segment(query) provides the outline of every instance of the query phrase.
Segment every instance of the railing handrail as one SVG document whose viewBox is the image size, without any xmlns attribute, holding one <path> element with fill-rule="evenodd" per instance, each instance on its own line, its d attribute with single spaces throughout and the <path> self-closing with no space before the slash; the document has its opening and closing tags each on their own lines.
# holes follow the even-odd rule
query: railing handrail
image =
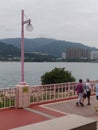
<svg viewBox="0 0 98 130">
<path fill-rule="evenodd" d="M 67 82 L 65 83 L 49 84 L 43 85 L 39 85 L 31 86 L 30 89 L 30 103 L 32 104 L 36 104 L 48 102 L 61 100 L 66 99 L 74 98 L 78 95 L 75 92 L 75 88 L 78 82 Z M 0 88 L 0 108 L 13 107 L 17 106 L 16 105 L 15 102 L 16 104 L 16 87 L 12 87 L 14 88 Z M 97 81 L 90 81 L 92 88 L 94 88 L 95 85 Z M 95 94 L 94 89 L 93 89 L 92 90 L 92 94 Z M 83 83 L 85 83 L 84 81 Z"/>
</svg>

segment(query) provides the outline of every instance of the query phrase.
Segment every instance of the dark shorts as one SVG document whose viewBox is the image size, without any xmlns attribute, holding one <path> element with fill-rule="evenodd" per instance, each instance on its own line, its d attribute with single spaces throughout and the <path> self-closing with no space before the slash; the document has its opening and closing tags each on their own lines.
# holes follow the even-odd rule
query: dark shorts
<svg viewBox="0 0 98 130">
<path fill-rule="evenodd" d="M 96 96 L 97 101 L 98 100 L 98 96 Z"/>
<path fill-rule="evenodd" d="M 83 94 L 83 98 L 87 98 L 85 97 L 90 98 L 91 92 L 89 91 L 88 90 L 87 94 Z"/>
<path fill-rule="evenodd" d="M 87 97 L 90 98 L 91 92 L 89 91 L 87 91 Z"/>
</svg>

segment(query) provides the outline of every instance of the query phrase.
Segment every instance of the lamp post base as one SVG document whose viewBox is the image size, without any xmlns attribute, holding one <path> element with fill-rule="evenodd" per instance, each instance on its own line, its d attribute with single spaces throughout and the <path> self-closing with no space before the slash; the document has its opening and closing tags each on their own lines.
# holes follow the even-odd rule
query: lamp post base
<svg viewBox="0 0 98 130">
<path fill-rule="evenodd" d="M 26 85 L 26 82 L 19 82 L 19 85 Z"/>
<path fill-rule="evenodd" d="M 30 86 L 25 83 L 22 82 L 17 85 L 16 86 L 16 108 L 25 108 L 30 106 Z"/>
</svg>

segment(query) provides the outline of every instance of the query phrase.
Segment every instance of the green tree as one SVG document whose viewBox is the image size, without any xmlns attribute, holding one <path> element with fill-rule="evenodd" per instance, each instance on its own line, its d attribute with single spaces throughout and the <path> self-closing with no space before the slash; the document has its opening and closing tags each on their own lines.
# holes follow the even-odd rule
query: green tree
<svg viewBox="0 0 98 130">
<path fill-rule="evenodd" d="M 42 84 L 50 84 L 59 83 L 70 82 L 74 82 L 76 79 L 72 76 L 71 72 L 70 72 L 66 70 L 64 69 L 66 68 L 54 68 L 52 71 L 48 72 L 46 72 L 42 77 L 41 75 L 41 80 Z"/>
</svg>

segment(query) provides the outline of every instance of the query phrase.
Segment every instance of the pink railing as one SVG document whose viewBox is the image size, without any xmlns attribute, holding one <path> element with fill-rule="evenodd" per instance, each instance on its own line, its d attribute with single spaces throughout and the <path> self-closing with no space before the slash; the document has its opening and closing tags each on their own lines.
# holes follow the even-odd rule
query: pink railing
<svg viewBox="0 0 98 130">
<path fill-rule="evenodd" d="M 15 107 L 15 95 L 16 91 L 15 90 L 17 89 L 13 88 L 7 88 L 3 89 L 0 89 L 0 108 L 14 107 Z"/>
<path fill-rule="evenodd" d="M 52 84 L 44 85 L 34 86 L 30 87 L 30 104 L 38 104 L 47 102 L 56 101 L 62 100 L 64 99 L 68 99 L 75 98 L 77 95 L 75 91 L 75 88 L 77 84 L 76 82 L 72 82 L 70 83 L 66 83 Z M 16 106 L 15 102 L 16 104 L 16 88 L 6 88 L 4 89 L 0 89 L 0 108 L 5 108 L 14 107 Z M 92 94 L 95 94 L 94 89 L 96 82 L 97 81 L 91 81 L 92 89 Z"/>
<path fill-rule="evenodd" d="M 51 84 L 45 85 L 35 86 L 31 87 L 31 91 L 30 100 L 31 104 L 46 103 L 44 102 L 52 101 L 67 99 L 73 98 L 77 96 L 76 91 L 75 93 L 75 88 L 77 84 L 76 82 L 71 82 L 69 83 L 65 83 L 55 84 Z M 95 94 L 94 89 L 94 87 L 96 83 L 96 81 L 91 81 L 92 90 L 92 94 Z"/>
</svg>

